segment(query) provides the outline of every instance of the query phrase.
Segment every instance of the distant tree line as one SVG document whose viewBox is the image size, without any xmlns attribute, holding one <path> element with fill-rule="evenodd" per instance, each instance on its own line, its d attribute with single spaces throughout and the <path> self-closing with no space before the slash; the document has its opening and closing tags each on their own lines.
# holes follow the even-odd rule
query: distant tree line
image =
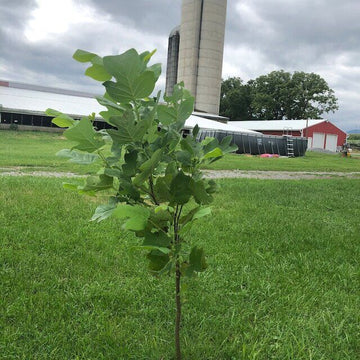
<svg viewBox="0 0 360 360">
<path fill-rule="evenodd" d="M 231 120 L 249 120 L 304 119 L 310 118 L 315 119 L 321 118 L 322 115 L 329 112 L 335 112 L 338 108 L 337 99 L 325 80 L 317 74 L 313 73 L 297 72 L 291 73 L 282 70 L 278 71 L 274 71 L 266 75 L 260 76 L 254 80 L 249 80 L 246 84 L 238 77 L 232 77 L 222 81 L 221 92 L 220 111 L 220 115 L 228 117 Z"/>
</svg>

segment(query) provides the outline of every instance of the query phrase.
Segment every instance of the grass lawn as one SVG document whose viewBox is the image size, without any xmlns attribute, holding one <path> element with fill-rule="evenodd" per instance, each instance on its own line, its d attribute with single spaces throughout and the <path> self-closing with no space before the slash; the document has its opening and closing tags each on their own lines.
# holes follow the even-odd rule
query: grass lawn
<svg viewBox="0 0 360 360">
<path fill-rule="evenodd" d="M 14 167 L 18 166 L 25 167 L 25 172 L 27 167 L 29 171 L 39 170 L 52 171 L 69 171 L 84 174 L 96 171 L 97 166 L 85 166 L 69 163 L 66 159 L 55 156 L 58 151 L 65 148 L 70 148 L 76 144 L 70 141 L 58 133 L 32 132 L 25 132 L 4 130 L 0 132 L 0 141 L 1 145 L 0 156 L 0 171 L 4 171 L 5 167 Z"/>
<path fill-rule="evenodd" d="M 75 144 L 65 139 L 61 134 L 33 132 L 0 131 L 0 141 L 1 145 L 0 156 L 0 167 L 20 166 L 27 167 L 31 170 L 64 171 L 70 171 L 82 174 L 96 171 L 97 166 L 84 166 L 68 163 L 67 159 L 55 157 L 56 152 L 64 148 L 70 148 Z M 250 157 L 245 155 L 230 154 L 223 159 L 207 167 L 210 169 L 220 169 L 261 170 L 286 171 L 314 171 L 337 172 L 360 172 L 360 157 L 342 158 L 340 154 L 327 154 L 311 152 L 307 152 L 305 157 L 289 158 L 261 158 L 257 156 Z"/>
<path fill-rule="evenodd" d="M 289 181 L 232 179 L 220 181 L 221 192 L 216 195 L 212 218 L 203 218 L 188 234 L 194 243 L 205 248 L 208 256 L 209 269 L 189 282 L 183 313 L 182 345 L 185 359 L 262 359 L 314 359 L 333 360 L 358 359 L 360 352 L 360 248 L 359 244 L 360 224 L 360 180 L 339 179 L 327 180 Z M 143 254 L 129 250 L 137 242 L 132 236 L 124 234 L 114 219 L 98 224 L 88 223 L 97 202 L 62 189 L 60 179 L 20 177 L 0 177 L 1 190 L 0 197 L 0 277 L 1 304 L 0 309 L 0 357 L 4 359 L 145 359 L 171 359 L 173 355 L 174 281 L 168 278 L 157 279 L 147 273 Z"/>
<path fill-rule="evenodd" d="M 360 158 L 355 156 L 348 158 L 344 158 L 339 154 L 332 154 L 309 151 L 303 157 L 289 158 L 261 158 L 258 156 L 254 156 L 231 154 L 228 155 L 222 159 L 206 167 L 207 169 L 222 170 L 233 170 L 237 169 L 244 170 L 297 171 L 324 172 L 360 172 Z"/>
</svg>

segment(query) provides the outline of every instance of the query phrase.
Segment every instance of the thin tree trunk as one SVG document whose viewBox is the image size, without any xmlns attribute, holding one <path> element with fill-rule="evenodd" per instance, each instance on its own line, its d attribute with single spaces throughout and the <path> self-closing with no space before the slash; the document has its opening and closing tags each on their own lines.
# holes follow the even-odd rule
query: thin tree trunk
<svg viewBox="0 0 360 360">
<path fill-rule="evenodd" d="M 175 291 L 176 289 L 175 296 L 176 307 L 175 330 L 175 360 L 181 360 L 181 349 L 180 338 L 181 316 L 181 292 L 180 294 L 181 286 L 181 275 L 179 255 L 180 246 L 179 227 L 179 223 L 182 210 L 182 206 L 177 206 L 174 216 L 174 241 L 175 249 L 177 253 L 176 257 L 175 270 Z"/>
<path fill-rule="evenodd" d="M 181 315 L 181 306 L 180 287 L 181 279 L 180 264 L 178 260 L 177 259 L 176 266 L 176 296 L 175 294 L 176 302 L 176 311 L 175 332 L 175 342 L 176 360 L 181 360 L 181 356 L 180 337 Z"/>
</svg>

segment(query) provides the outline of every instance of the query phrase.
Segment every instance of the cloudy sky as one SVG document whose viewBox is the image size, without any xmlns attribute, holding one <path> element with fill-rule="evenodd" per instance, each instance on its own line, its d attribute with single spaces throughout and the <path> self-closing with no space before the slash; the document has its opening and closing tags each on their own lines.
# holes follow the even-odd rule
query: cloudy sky
<svg viewBox="0 0 360 360">
<path fill-rule="evenodd" d="M 165 73 L 168 34 L 180 21 L 182 0 L 0 0 L 0 79 L 99 93 L 103 91 L 94 81 L 83 76 L 85 66 L 72 60 L 72 53 L 79 48 L 97 53 L 102 56 L 119 53 L 133 47 L 140 51 L 156 49 L 155 61 L 163 63 L 163 73 Z M 314 72 L 320 74 L 334 90 L 339 100 L 340 111 L 326 116 L 344 130 L 360 129 L 360 0 L 228 0 L 223 72 L 223 78 L 239 76 L 246 81 L 275 70 Z M 164 89 L 165 80 L 162 76 L 159 86 Z"/>
</svg>

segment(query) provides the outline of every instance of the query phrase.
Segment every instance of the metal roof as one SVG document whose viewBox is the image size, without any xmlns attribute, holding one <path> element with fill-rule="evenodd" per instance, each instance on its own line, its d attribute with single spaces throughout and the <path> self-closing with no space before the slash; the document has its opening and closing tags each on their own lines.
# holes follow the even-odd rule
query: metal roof
<svg viewBox="0 0 360 360">
<path fill-rule="evenodd" d="M 252 121 L 232 121 L 228 123 L 236 127 L 240 127 L 257 131 L 261 131 L 272 130 L 276 131 L 291 130 L 296 130 L 300 131 L 304 129 L 318 124 L 329 120 L 323 119 L 312 119 L 306 120 L 274 120 Z"/>
<path fill-rule="evenodd" d="M 80 116 L 87 115 L 93 112 L 98 113 L 104 109 L 94 98 L 81 95 L 73 95 L 44 91 L 0 86 L 0 104 L 4 110 L 8 110 L 29 113 L 44 113 L 47 108 L 52 108 L 70 115 Z"/>
<path fill-rule="evenodd" d="M 216 121 L 203 118 L 198 116 L 192 115 L 186 120 L 184 128 L 185 127 L 186 128 L 192 129 L 196 124 L 201 128 L 199 129 L 218 130 L 222 130 L 232 132 L 247 133 L 258 134 L 258 132 L 251 130 L 249 130 L 239 126 L 234 126 L 230 123 L 227 124 Z"/>
<path fill-rule="evenodd" d="M 0 107 L 5 111 L 33 114 L 44 114 L 47 108 L 52 108 L 72 116 L 77 117 L 85 116 L 95 112 L 97 116 L 100 112 L 106 109 L 98 103 L 96 99 L 89 94 L 75 92 L 59 89 L 34 86 L 18 83 L 5 82 L 0 80 Z M 203 118 L 203 117 L 191 115 L 189 119 L 187 119 L 184 128 L 191 129 L 197 124 L 202 129 L 221 130 L 245 133 L 257 133 L 254 131 L 245 129 L 239 125 L 237 126 Z M 202 113 L 195 113 L 200 116 Z M 203 113 L 204 116 L 210 114 Z M 215 115 L 209 115 L 215 117 Z"/>
</svg>

